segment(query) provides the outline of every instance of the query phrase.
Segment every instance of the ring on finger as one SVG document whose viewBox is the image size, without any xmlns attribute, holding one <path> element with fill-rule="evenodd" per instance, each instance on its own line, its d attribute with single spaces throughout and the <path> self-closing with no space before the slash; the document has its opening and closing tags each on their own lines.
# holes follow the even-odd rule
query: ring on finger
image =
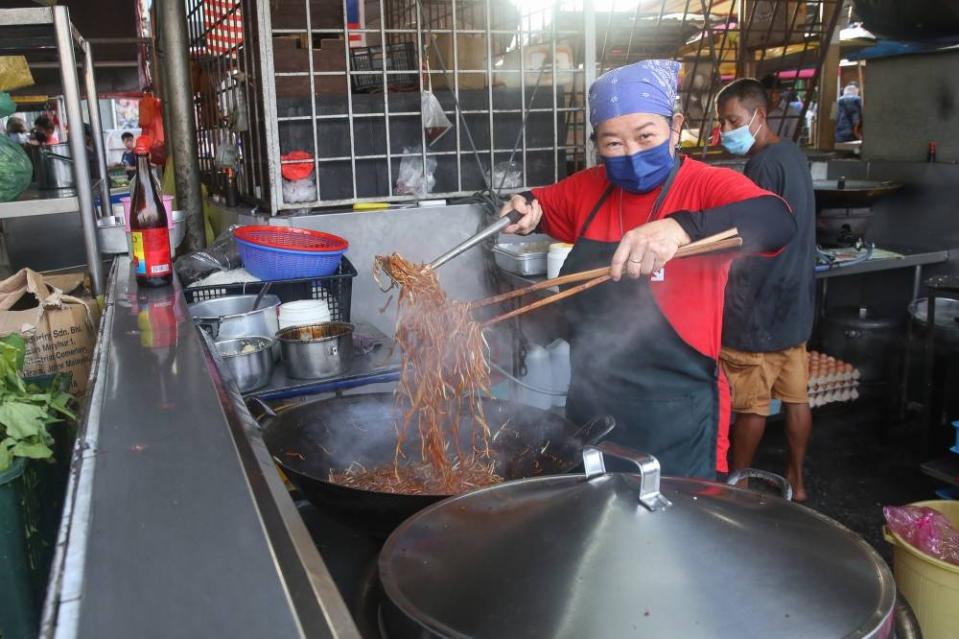
<svg viewBox="0 0 959 639">
<path fill-rule="evenodd" d="M 637 259 L 631 259 L 633 258 L 629 259 L 629 262 L 637 264 L 641 264 L 643 260 L 641 259 L 643 258 Z"/>
</svg>

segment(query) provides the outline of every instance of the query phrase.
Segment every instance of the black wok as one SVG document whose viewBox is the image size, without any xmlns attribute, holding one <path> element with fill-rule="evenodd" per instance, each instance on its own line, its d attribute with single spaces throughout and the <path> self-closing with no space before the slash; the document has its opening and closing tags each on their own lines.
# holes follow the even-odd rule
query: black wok
<svg viewBox="0 0 959 639">
<path fill-rule="evenodd" d="M 386 535 L 410 515 L 450 495 L 409 495 L 368 491 L 331 483 L 328 479 L 331 471 L 343 471 L 355 462 L 369 468 L 392 464 L 394 460 L 398 417 L 392 393 L 378 393 L 348 396 L 302 404 L 276 414 L 268 414 L 260 418 L 264 441 L 274 459 L 306 498 L 319 508 L 332 509 L 376 533 Z M 614 428 L 612 417 L 597 418 L 580 427 L 553 413 L 521 404 L 491 399 L 482 399 L 487 421 L 494 434 L 490 444 L 497 472 L 507 480 L 569 472 L 581 463 L 583 446 L 600 441 Z M 462 444 L 468 451 L 471 421 L 468 416 L 461 421 Z M 412 436 L 406 451 L 408 459 L 419 460 L 419 440 Z"/>
</svg>

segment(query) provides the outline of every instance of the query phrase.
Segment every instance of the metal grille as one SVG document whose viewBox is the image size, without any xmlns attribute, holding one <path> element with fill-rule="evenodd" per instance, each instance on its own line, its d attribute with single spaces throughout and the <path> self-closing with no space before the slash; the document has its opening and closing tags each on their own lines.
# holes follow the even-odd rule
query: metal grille
<svg viewBox="0 0 959 639">
<path fill-rule="evenodd" d="M 680 107 L 688 117 L 683 145 L 705 151 L 715 133 L 714 98 L 723 85 L 736 76 L 767 77 L 782 104 L 770 123 L 781 133 L 802 140 L 806 113 L 815 101 L 819 72 L 842 0 L 609 0 L 604 2 L 585 0 L 381 0 L 355 4 L 349 0 L 189 0 L 195 64 L 216 80 L 195 86 L 202 164 L 209 184 L 216 172 L 216 152 L 226 138 L 238 141 L 243 190 L 272 212 L 371 201 L 402 201 L 424 197 L 398 191 L 400 176 L 423 176 L 425 165 L 434 178 L 427 197 L 464 196 L 480 190 L 513 190 L 552 182 L 593 163 L 584 90 L 603 71 L 644 58 L 669 57 L 683 61 Z M 436 140 L 420 105 L 424 90 L 435 95 L 452 127 Z M 237 109 L 236 95 L 243 95 L 251 114 L 249 131 L 237 132 L 224 123 L 224 114 Z M 284 175 L 313 167 L 305 183 L 284 180 Z M 247 24 L 239 43 L 233 30 L 217 28 L 217 24 Z M 215 1 L 219 10 L 213 18 L 204 16 Z"/>
<path fill-rule="evenodd" d="M 250 21 L 257 14 L 253 0 L 184 0 L 186 4 L 195 113 L 198 139 L 199 164 L 204 183 L 212 192 L 224 192 L 227 168 L 234 169 L 239 193 L 249 200 L 262 200 L 268 191 L 264 188 L 267 172 L 264 160 L 269 155 L 262 134 L 262 104 L 258 96 L 258 36 Z"/>
<path fill-rule="evenodd" d="M 704 153 L 711 140 L 715 142 L 715 98 L 722 86 L 737 77 L 756 77 L 764 83 L 772 101 L 768 123 L 778 135 L 796 140 L 806 139 L 806 113 L 814 111 L 820 70 L 839 16 L 842 0 L 742 0 L 736 1 L 675 0 L 664 3 L 662 16 L 683 7 L 677 28 L 683 31 L 689 23 L 695 26 L 695 34 L 680 48 L 678 57 L 684 64 L 682 91 L 682 108 L 689 126 L 683 138 L 689 146 L 702 148 Z"/>
</svg>

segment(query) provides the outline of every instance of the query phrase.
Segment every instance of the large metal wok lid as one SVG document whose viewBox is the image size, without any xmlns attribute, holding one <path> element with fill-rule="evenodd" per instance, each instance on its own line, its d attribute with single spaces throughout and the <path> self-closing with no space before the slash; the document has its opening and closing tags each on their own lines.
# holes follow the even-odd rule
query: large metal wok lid
<svg viewBox="0 0 959 639">
<path fill-rule="evenodd" d="M 380 554 L 380 577 L 391 604 L 409 620 L 436 635 L 462 637 L 576 637 L 712 638 L 719 637 L 795 638 L 886 637 L 890 631 L 896 589 L 888 567 L 864 540 L 832 520 L 778 497 L 707 481 L 667 478 L 658 484 L 658 462 L 644 455 L 640 474 L 604 472 L 602 452 L 592 447 L 584 453 L 587 475 L 556 476 L 511 482 L 443 501 L 412 517 L 395 531 Z M 624 454 L 616 445 L 599 444 L 604 451 Z"/>
<path fill-rule="evenodd" d="M 837 209 L 870 207 L 876 200 L 894 193 L 901 188 L 901 184 L 885 181 L 856 180 L 841 178 L 837 180 L 814 180 L 813 184 L 817 209 Z"/>
</svg>

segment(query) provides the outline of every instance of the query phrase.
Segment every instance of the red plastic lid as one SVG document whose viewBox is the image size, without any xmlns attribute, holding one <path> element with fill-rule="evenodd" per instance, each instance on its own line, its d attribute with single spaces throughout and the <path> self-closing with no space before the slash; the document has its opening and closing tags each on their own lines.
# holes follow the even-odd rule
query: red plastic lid
<svg viewBox="0 0 959 639">
<path fill-rule="evenodd" d="M 152 145 L 152 140 L 149 136 L 141 135 L 136 139 L 134 151 L 135 154 L 148 154 Z"/>
<path fill-rule="evenodd" d="M 281 173 L 283 178 L 287 180 L 294 181 L 305 179 L 313 172 L 314 168 L 313 155 L 305 151 L 300 150 L 297 150 L 281 155 Z"/>
<path fill-rule="evenodd" d="M 313 252 L 326 252 L 347 251 L 349 244 L 344 238 L 334 235 L 307 229 L 264 225 L 241 226 L 234 231 L 234 238 L 260 246 L 283 249 Z"/>
</svg>

